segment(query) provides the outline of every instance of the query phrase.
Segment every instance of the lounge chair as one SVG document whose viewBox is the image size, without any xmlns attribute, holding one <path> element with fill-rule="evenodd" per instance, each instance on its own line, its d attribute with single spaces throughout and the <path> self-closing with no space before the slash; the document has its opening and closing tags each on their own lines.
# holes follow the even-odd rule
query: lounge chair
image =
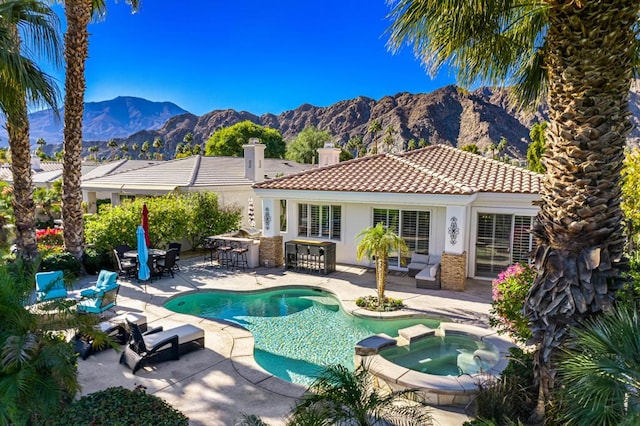
<svg viewBox="0 0 640 426">
<path fill-rule="evenodd" d="M 111 308 L 115 305 L 120 286 L 117 282 L 115 282 L 108 285 L 97 292 L 93 293 L 91 297 L 84 297 L 76 306 L 77 311 L 81 313 L 101 314 Z"/>
<path fill-rule="evenodd" d="M 88 288 L 81 291 L 80 295 L 83 297 L 94 297 L 96 293 L 110 287 L 117 282 L 118 273 L 105 270 L 101 270 L 98 276 L 98 278 L 94 286 Z"/>
<path fill-rule="evenodd" d="M 195 349 L 204 348 L 204 331 L 196 326 L 187 324 L 164 331 L 162 327 L 155 328 L 151 329 L 145 333 L 142 333 L 138 325 L 127 321 L 127 325 L 131 333 L 129 343 L 125 346 L 122 354 L 120 358 L 120 364 L 125 364 L 131 369 L 133 374 L 139 369 L 146 365 L 169 360 L 178 360 L 180 356 Z"/>
<path fill-rule="evenodd" d="M 67 291 L 64 284 L 64 277 L 62 271 L 51 271 L 49 272 L 40 272 L 35 274 L 36 284 L 36 301 L 41 302 L 55 299 L 66 298 L 67 296 Z"/>
</svg>

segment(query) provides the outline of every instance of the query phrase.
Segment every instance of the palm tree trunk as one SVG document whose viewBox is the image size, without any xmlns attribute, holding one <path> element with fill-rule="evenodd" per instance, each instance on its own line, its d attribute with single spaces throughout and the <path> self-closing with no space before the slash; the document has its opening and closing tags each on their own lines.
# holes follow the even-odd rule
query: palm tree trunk
<svg viewBox="0 0 640 426">
<path fill-rule="evenodd" d="M 533 334 L 532 343 L 537 344 L 536 373 L 541 388 L 537 416 L 544 415 L 544 404 L 554 383 L 555 372 L 554 361 L 559 348 L 567 337 L 567 327 L 586 317 L 610 308 L 616 291 L 624 283 L 620 273 L 627 263 L 623 256 L 624 239 L 619 184 L 626 137 L 630 130 L 628 98 L 632 76 L 632 58 L 636 53 L 634 27 L 639 6 L 638 0 L 613 0 L 594 2 L 566 2 L 557 0 L 549 2 L 549 26 L 546 40 L 547 62 L 549 77 L 549 126 L 547 132 L 547 148 L 543 160 L 547 170 L 543 187 L 541 209 L 532 230 L 537 242 L 535 258 L 538 275 L 526 300 L 525 311 L 531 321 Z"/>
<path fill-rule="evenodd" d="M 386 254 L 376 257 L 376 279 L 378 302 L 378 306 L 383 306 L 385 288 L 386 286 L 386 280 L 388 265 L 388 258 Z"/>
<path fill-rule="evenodd" d="M 81 260 L 83 250 L 83 220 L 81 178 L 82 133 L 82 124 L 84 108 L 85 76 L 85 62 L 88 55 L 88 24 L 90 20 L 92 11 L 92 0 L 65 0 L 65 13 L 67 20 L 67 30 L 65 36 L 65 58 L 66 62 L 64 132 L 64 153 L 62 215 L 64 226 L 64 244 L 66 250 Z"/>
<path fill-rule="evenodd" d="M 11 168 L 13 179 L 13 205 L 16 229 L 16 244 L 19 256 L 26 260 L 32 261 L 38 254 L 36 236 L 36 225 L 35 220 L 36 210 L 32 195 L 33 193 L 28 119 L 26 101 L 23 93 L 21 98 L 16 100 L 19 104 L 19 111 L 7 115 L 7 128 L 12 161 Z"/>
</svg>

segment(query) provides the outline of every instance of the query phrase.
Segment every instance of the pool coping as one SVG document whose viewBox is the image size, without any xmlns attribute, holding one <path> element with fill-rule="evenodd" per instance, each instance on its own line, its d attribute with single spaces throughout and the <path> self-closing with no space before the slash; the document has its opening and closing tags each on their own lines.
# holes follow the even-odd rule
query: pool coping
<svg viewBox="0 0 640 426">
<path fill-rule="evenodd" d="M 233 342 L 229 358 L 236 372 L 251 383 L 266 390 L 288 397 L 299 398 L 307 392 L 310 387 L 284 380 L 263 369 L 254 358 L 255 341 L 252 332 L 238 324 L 226 320 L 204 318 L 193 315 L 174 312 L 163 305 L 176 298 L 192 294 L 209 293 L 263 293 L 276 290 L 301 288 L 317 290 L 329 293 L 338 301 L 345 312 L 358 317 L 388 319 L 401 319 L 416 318 L 435 319 L 440 321 L 440 327 L 449 332 L 467 334 L 492 344 L 499 350 L 500 358 L 498 362 L 488 373 L 498 375 L 503 371 L 509 360 L 505 358 L 509 348 L 515 345 L 506 338 L 498 335 L 496 331 L 466 324 L 447 322 L 436 316 L 430 316 L 424 312 L 416 313 L 404 311 L 374 312 L 358 307 L 352 302 L 356 309 L 350 309 L 335 291 L 322 286 L 298 284 L 294 285 L 280 285 L 268 288 L 253 290 L 207 289 L 197 289 L 179 293 L 165 299 L 161 305 L 154 305 L 150 299 L 147 307 L 164 311 L 156 313 L 161 317 L 185 316 L 184 322 L 193 323 L 192 318 L 196 318 L 200 326 L 211 326 L 229 335 Z M 466 404 L 473 395 L 477 394 L 477 381 L 487 377 L 487 373 L 455 377 L 439 376 L 414 371 L 397 365 L 378 355 L 366 357 L 371 359 L 365 361 L 361 355 L 354 355 L 355 365 L 366 362 L 370 372 L 383 381 L 392 390 L 411 388 L 419 388 L 425 391 L 423 395 L 429 403 L 436 405 L 457 405 Z M 460 395 L 465 396 L 461 401 Z"/>
<path fill-rule="evenodd" d="M 498 377 L 506 367 L 508 363 L 509 349 L 516 346 L 513 342 L 494 331 L 466 324 L 443 322 L 439 326 L 445 333 L 467 335 L 492 345 L 498 350 L 499 360 L 491 369 L 485 372 L 474 374 L 465 374 L 458 376 L 443 376 L 430 374 L 412 370 L 389 361 L 377 353 L 370 355 L 356 355 L 356 365 L 364 365 L 378 380 L 378 386 L 395 391 L 409 389 L 415 390 L 427 403 L 439 406 L 467 406 L 478 392 L 480 383 L 485 383 Z"/>
</svg>

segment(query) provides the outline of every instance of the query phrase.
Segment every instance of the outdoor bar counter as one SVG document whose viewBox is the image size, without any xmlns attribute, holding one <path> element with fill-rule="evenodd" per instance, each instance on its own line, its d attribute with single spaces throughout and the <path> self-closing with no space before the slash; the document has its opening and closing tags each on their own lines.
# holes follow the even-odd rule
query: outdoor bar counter
<svg viewBox="0 0 640 426">
<path fill-rule="evenodd" d="M 213 243 L 217 241 L 222 242 L 235 243 L 244 246 L 248 249 L 247 256 L 247 268 L 255 268 L 259 266 L 259 247 L 260 241 L 256 239 L 250 238 L 237 237 L 229 235 L 221 234 L 222 235 L 211 236 L 206 239 Z"/>
<path fill-rule="evenodd" d="M 336 245 L 334 242 L 302 240 L 290 240 L 285 243 L 285 265 L 286 269 L 292 269 L 303 272 L 312 272 L 325 274 L 325 275 L 335 271 L 336 263 Z"/>
</svg>

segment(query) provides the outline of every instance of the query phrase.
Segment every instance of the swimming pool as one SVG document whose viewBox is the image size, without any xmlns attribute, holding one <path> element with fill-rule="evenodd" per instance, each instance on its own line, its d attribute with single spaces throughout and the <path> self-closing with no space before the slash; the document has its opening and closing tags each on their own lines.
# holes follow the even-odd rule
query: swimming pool
<svg viewBox="0 0 640 426">
<path fill-rule="evenodd" d="M 254 356 L 260 366 L 274 375 L 290 382 L 308 385 L 330 364 L 341 364 L 354 369 L 354 348 L 356 343 L 366 337 L 378 333 L 385 333 L 393 337 L 398 336 L 398 330 L 416 324 L 423 324 L 432 328 L 438 327 L 440 321 L 429 319 L 401 319 L 389 320 L 361 318 L 345 313 L 336 298 L 329 292 L 306 288 L 289 288 L 262 292 L 245 293 L 224 291 L 195 293 L 176 297 L 165 304 L 166 308 L 176 312 L 207 318 L 221 319 L 237 323 L 252 332 L 255 341 Z"/>
</svg>

